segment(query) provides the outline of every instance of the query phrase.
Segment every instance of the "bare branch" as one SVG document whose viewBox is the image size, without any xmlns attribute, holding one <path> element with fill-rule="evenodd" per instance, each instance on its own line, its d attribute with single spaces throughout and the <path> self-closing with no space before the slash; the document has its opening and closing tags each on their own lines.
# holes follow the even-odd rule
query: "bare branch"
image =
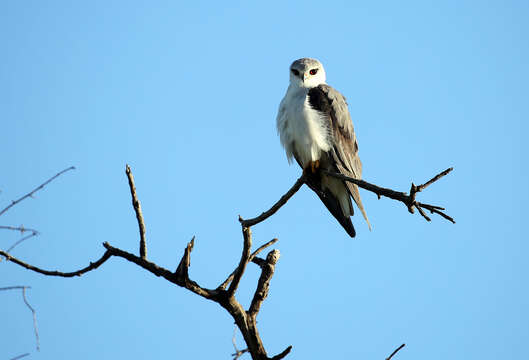
<svg viewBox="0 0 529 360">
<path fill-rule="evenodd" d="M 391 355 L 387 358 L 385 359 L 387 360 L 391 360 L 392 357 L 400 350 L 406 345 L 404 344 L 401 345 L 391 353 Z"/>
<path fill-rule="evenodd" d="M 37 325 L 36 312 L 32 306 L 29 303 L 26 296 L 26 289 L 30 289 L 32 287 L 28 286 L 8 286 L 10 287 L 6 287 L 0 288 L 0 291 L 19 289 L 22 291 L 23 300 L 26 305 L 32 313 L 33 319 L 33 324 L 36 340 L 36 347 L 37 351 L 40 351 L 39 336 Z M 26 354 L 23 354 L 16 358 L 20 358 L 26 356 Z"/>
<path fill-rule="evenodd" d="M 102 244 L 112 256 L 120 257 L 132 262 L 159 277 L 163 277 L 170 282 L 187 289 L 209 300 L 217 301 L 219 295 L 219 291 L 207 289 L 201 287 L 195 282 L 191 280 L 187 277 L 183 278 L 179 277 L 177 273 L 174 273 L 147 260 L 117 248 L 113 247 L 106 242 Z M 190 243 L 187 248 L 191 248 Z"/>
<path fill-rule="evenodd" d="M 414 213 L 413 208 L 423 208 L 428 210 L 432 213 L 436 213 L 451 222 L 455 223 L 454 219 L 441 211 L 445 209 L 441 207 L 422 203 L 415 200 L 416 193 L 420 192 L 425 188 L 446 175 L 454 169 L 450 168 L 438 174 L 427 182 L 419 186 L 416 186 L 412 183 L 409 196 L 406 192 L 398 192 L 391 189 L 383 188 L 367 182 L 363 180 L 353 178 L 340 174 L 324 170 L 321 170 L 327 175 L 346 181 L 353 183 L 364 189 L 374 193 L 379 197 L 384 196 L 404 203 L 410 212 L 410 213 Z M 428 221 L 430 221 L 429 217 L 424 212 L 420 210 L 420 214 Z"/>
<path fill-rule="evenodd" d="M 19 232 L 23 233 L 27 231 L 30 231 L 34 233 L 40 233 L 36 230 L 31 228 L 26 228 L 22 225 L 17 227 L 11 226 L 6 226 L 0 225 L 0 229 L 16 231 L 21 231 Z"/>
<path fill-rule="evenodd" d="M 188 279 L 188 269 L 190 265 L 190 255 L 194 245 L 195 236 L 193 236 L 191 240 L 187 245 L 184 251 L 184 254 L 175 272 L 180 281 L 185 281 L 185 279 Z"/>
<path fill-rule="evenodd" d="M 17 360 L 30 355 L 30 353 L 26 353 L 16 356 L 15 357 L 10 359 L 11 360 Z"/>
<path fill-rule="evenodd" d="M 232 341 L 235 352 L 231 355 L 234 357 L 233 360 L 237 360 L 240 356 L 249 351 L 247 350 L 249 349 L 238 350 L 238 349 L 236 345 L 236 332 L 237 328 L 235 327 L 233 334 Z"/>
<path fill-rule="evenodd" d="M 4 291 L 11 290 L 27 288 L 31 288 L 31 286 L 9 286 L 7 287 L 2 287 L 1 286 L 0 291 Z"/>
<path fill-rule="evenodd" d="M 239 220 L 243 227 L 247 227 L 252 226 L 261 222 L 265 220 L 277 212 L 301 187 L 305 182 L 305 176 L 303 175 L 298 178 L 294 185 L 268 210 L 264 212 L 260 215 L 256 217 L 251 219 L 245 220 L 240 217 L 239 216 Z"/>
<path fill-rule="evenodd" d="M 423 190 L 427 187 L 441 178 L 445 176 L 450 173 L 453 169 L 453 167 L 451 167 L 447 169 L 438 174 L 431 179 L 425 183 L 417 187 L 417 192 L 419 192 Z M 405 345 L 403 343 L 403 345 L 401 347 Z"/>
<path fill-rule="evenodd" d="M 32 232 L 32 233 L 24 237 L 23 237 L 17 241 L 12 245 L 8 248 L 6 252 L 8 252 L 8 253 L 17 246 L 21 243 L 30 238 L 38 235 L 38 232 Z"/>
<path fill-rule="evenodd" d="M 138 224 L 140 236 L 140 254 L 141 258 L 145 259 L 147 254 L 145 234 L 146 231 L 140 202 L 137 197 L 136 189 L 132 172 L 130 167 L 127 163 L 126 168 L 126 173 L 128 180 L 130 190 L 132 199 L 132 204 L 135 211 L 136 217 Z"/>
<path fill-rule="evenodd" d="M 271 360 L 279 360 L 284 358 L 285 356 L 289 354 L 292 348 L 292 347 L 290 344 L 284 351 L 277 355 L 271 358 Z"/>
<path fill-rule="evenodd" d="M 428 216 L 426 214 L 423 209 L 419 206 L 418 208 L 417 206 L 417 209 L 422 216 L 424 217 L 426 221 L 430 222 L 431 220 L 432 219 Z"/>
<path fill-rule="evenodd" d="M 252 261 L 253 258 L 258 255 L 261 251 L 270 246 L 276 243 L 278 240 L 279 239 L 275 238 L 266 243 L 261 246 L 252 253 L 249 259 L 249 261 Z"/>
<path fill-rule="evenodd" d="M 278 239 L 274 238 L 257 249 L 251 254 L 248 261 L 252 261 L 259 253 L 267 247 L 272 245 L 278 241 Z M 232 281 L 236 271 L 236 268 L 228 277 L 224 282 L 217 287 L 217 290 L 221 289 L 224 290 L 231 281 Z"/>
<path fill-rule="evenodd" d="M 251 252 L 252 240 L 251 226 L 259 223 L 267 219 L 274 214 L 299 190 L 306 180 L 305 173 L 297 179 L 295 183 L 271 208 L 255 218 L 246 220 L 239 217 L 243 235 L 243 247 L 241 257 L 237 267 L 217 289 L 205 289 L 189 278 L 190 257 L 194 246 L 194 236 L 188 244 L 176 270 L 172 272 L 146 259 L 145 225 L 140 203 L 138 199 L 131 169 L 127 164 L 126 172 L 140 235 L 140 257 L 123 250 L 111 246 L 108 242 L 102 243 L 106 250 L 101 258 L 82 269 L 72 272 L 64 272 L 44 270 L 19 260 L 8 253 L 11 249 L 25 239 L 36 235 L 36 230 L 21 227 L 0 226 L 0 229 L 4 229 L 22 231 L 33 231 L 34 233 L 18 241 L 6 252 L 0 250 L 0 256 L 22 267 L 45 275 L 67 277 L 79 276 L 85 273 L 96 269 L 113 256 L 120 257 L 139 266 L 155 275 L 205 298 L 216 302 L 228 311 L 235 321 L 247 345 L 247 349 L 238 350 L 235 343 L 235 333 L 233 340 L 235 351 L 233 355 L 236 360 L 246 352 L 250 353 L 253 360 L 280 360 L 290 353 L 292 346 L 288 346 L 283 352 L 271 358 L 268 357 L 258 332 L 256 319 L 262 305 L 268 294 L 271 280 L 280 254 L 278 250 L 273 250 L 268 253 L 266 260 L 256 256 L 264 249 L 275 243 L 278 239 L 273 239 Z M 412 183 L 409 195 L 405 193 L 379 187 L 361 180 L 322 170 L 326 174 L 342 180 L 351 182 L 380 196 L 385 196 L 403 202 L 412 213 L 415 207 L 425 219 L 430 220 L 426 214 L 425 210 L 435 213 L 453 222 L 452 218 L 442 212 L 444 208 L 433 205 L 420 203 L 415 200 L 416 194 L 449 173 L 451 168 L 439 174 L 422 185 L 416 186 Z M 250 260 L 261 267 L 261 274 L 252 300 L 248 311 L 245 310 L 235 297 L 239 284 Z M 71 168 L 64 170 L 30 193 L 15 201 L 1 212 L 0 215 L 17 203 L 30 196 L 55 178 Z M 27 301 L 25 293 L 26 287 L 22 287 L 24 301 L 33 313 L 35 329 L 38 345 L 38 333 L 36 329 L 36 319 L 34 310 Z M 404 343 L 392 353 L 386 360 L 390 360 L 404 345 Z"/>
<path fill-rule="evenodd" d="M 32 306 L 29 303 L 26 297 L 26 287 L 23 287 L 22 292 L 24 301 L 27 306 L 31 311 L 32 312 L 34 329 L 36 340 L 36 347 L 37 351 L 40 351 L 39 336 L 37 325 L 36 312 Z"/>
<path fill-rule="evenodd" d="M 29 197 L 32 197 L 34 193 L 35 193 L 43 188 L 52 181 L 64 173 L 70 170 L 74 170 L 76 168 L 73 166 L 70 167 L 65 169 L 55 175 L 27 194 L 23 196 L 18 199 L 11 202 L 12 203 L 0 211 L 0 216 L 2 215 L 12 207 L 18 203 Z"/>
<path fill-rule="evenodd" d="M 242 228 L 243 236 L 244 240 L 243 249 L 240 261 L 238 266 L 235 271 L 233 278 L 230 285 L 228 289 L 228 296 L 231 297 L 236 291 L 250 257 L 250 253 L 252 242 L 251 229 L 243 225 Z"/>
<path fill-rule="evenodd" d="M 45 275 L 50 276 L 69 277 L 80 276 L 85 273 L 98 268 L 102 264 L 111 257 L 112 254 L 108 251 L 105 252 L 101 258 L 94 262 L 90 262 L 88 266 L 82 269 L 72 272 L 64 272 L 44 270 L 34 266 L 26 263 L 12 256 L 6 252 L 0 250 L 0 255 L 4 257 L 8 261 L 10 261 L 29 270 Z"/>
<path fill-rule="evenodd" d="M 251 317 L 256 317 L 263 302 L 266 298 L 268 294 L 270 282 L 275 270 L 275 265 L 279 259 L 280 255 L 279 250 L 270 250 L 265 261 L 256 257 L 254 260 L 262 269 L 261 275 L 258 281 L 258 284 L 248 312 Z M 262 261 L 256 261 L 257 259 Z"/>
</svg>

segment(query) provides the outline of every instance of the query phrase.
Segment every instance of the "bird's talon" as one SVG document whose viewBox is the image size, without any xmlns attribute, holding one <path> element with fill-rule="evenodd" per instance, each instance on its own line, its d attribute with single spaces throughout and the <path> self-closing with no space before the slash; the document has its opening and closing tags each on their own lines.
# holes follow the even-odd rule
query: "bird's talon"
<svg viewBox="0 0 529 360">
<path fill-rule="evenodd" d="M 318 170 L 320 166 L 320 164 L 319 160 L 314 160 L 316 161 L 311 162 L 311 170 L 314 175 Z"/>
</svg>

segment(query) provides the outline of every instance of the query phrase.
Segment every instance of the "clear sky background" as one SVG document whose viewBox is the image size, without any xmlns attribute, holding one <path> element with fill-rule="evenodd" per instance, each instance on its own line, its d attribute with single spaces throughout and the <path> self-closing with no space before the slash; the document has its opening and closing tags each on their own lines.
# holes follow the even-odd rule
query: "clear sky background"
<svg viewBox="0 0 529 360">
<path fill-rule="evenodd" d="M 136 253 L 139 237 L 124 170 L 126 162 L 132 166 L 146 221 L 149 259 L 174 270 L 190 237 L 197 235 L 189 275 L 205 287 L 216 287 L 238 263 L 242 242 L 237 215 L 252 217 L 266 209 L 286 191 L 301 173 L 297 166 L 289 166 L 275 130 L 276 109 L 287 88 L 289 63 L 300 57 L 317 57 L 325 66 L 329 83 L 346 95 L 358 138 L 366 181 L 408 192 L 411 180 L 419 184 L 452 165 L 455 171 L 418 196 L 421 200 L 445 206 L 457 225 L 435 216 L 430 224 L 401 204 L 360 191 L 374 231 L 355 215 L 357 237 L 351 240 L 310 190 L 304 188 L 270 220 L 253 228 L 255 246 L 278 236 L 281 255 L 269 294 L 259 316 L 259 331 L 270 356 L 293 344 L 289 359 L 384 359 L 401 343 L 408 344 L 395 359 L 525 359 L 529 340 L 528 241 L 525 229 L 529 182 L 527 156 L 529 60 L 528 1 L 314 2 L 248 2 L 4 1 L 0 3 L 0 205 L 6 205 L 67 166 L 77 167 L 1 217 L 0 224 L 37 228 L 42 234 L 19 245 L 11 254 L 40 267 L 68 271 L 79 269 L 103 254 L 103 241 Z M 117 258 L 78 279 L 48 278 L 3 261 L 0 265 L 0 286 L 29 285 L 28 299 L 37 311 L 41 351 L 36 353 L 31 316 L 18 292 L 0 292 L 0 357 L 4 360 L 29 351 L 34 359 L 230 359 L 234 326 L 231 317 L 220 307 Z M 260 272 L 251 264 L 239 290 L 239 301 L 248 306 Z M 20 238 L 20 233 L 1 231 L 0 247 L 4 249 Z"/>
</svg>

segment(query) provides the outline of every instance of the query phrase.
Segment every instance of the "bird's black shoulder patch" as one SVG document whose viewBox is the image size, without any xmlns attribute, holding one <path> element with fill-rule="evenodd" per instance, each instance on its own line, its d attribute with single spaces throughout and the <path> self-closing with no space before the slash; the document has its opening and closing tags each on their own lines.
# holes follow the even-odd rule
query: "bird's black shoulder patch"
<svg viewBox="0 0 529 360">
<path fill-rule="evenodd" d="M 322 87 L 322 85 L 315 87 L 310 89 L 308 93 L 309 101 L 310 106 L 314 109 L 321 112 L 329 114 L 331 110 L 331 103 L 328 96 L 326 91 Z"/>
</svg>

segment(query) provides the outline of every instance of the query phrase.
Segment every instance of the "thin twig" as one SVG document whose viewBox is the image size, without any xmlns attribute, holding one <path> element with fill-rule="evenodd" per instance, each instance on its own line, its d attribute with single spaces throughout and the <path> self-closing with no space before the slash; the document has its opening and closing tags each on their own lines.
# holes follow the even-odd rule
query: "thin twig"
<svg viewBox="0 0 529 360">
<path fill-rule="evenodd" d="M 0 291 L 4 291 L 17 289 L 30 288 L 32 287 L 30 286 L 7 286 L 9 287 L 4 287 L 0 288 Z"/>
<path fill-rule="evenodd" d="M 37 351 L 40 351 L 40 347 L 39 336 L 37 325 L 36 312 L 32 306 L 29 303 L 26 297 L 26 288 L 25 286 L 22 290 L 23 297 L 24 301 L 27 306 L 31 311 L 32 312 L 34 329 L 36 340 L 36 347 Z"/>
<path fill-rule="evenodd" d="M 240 356 L 249 351 L 247 350 L 249 349 L 238 350 L 238 349 L 236 345 L 236 335 L 237 327 L 235 327 L 234 330 L 232 340 L 233 346 L 235 351 L 236 352 L 231 355 L 234 356 L 233 360 L 237 360 Z"/>
<path fill-rule="evenodd" d="M 277 242 L 278 240 L 279 239 L 275 238 L 264 244 L 254 251 L 250 256 L 248 261 L 251 262 L 261 251 Z M 233 276 L 235 275 L 236 269 L 228 276 L 228 277 L 224 282 L 217 287 L 218 291 L 220 289 L 225 289 L 228 284 L 233 280 Z"/>
<path fill-rule="evenodd" d="M 441 178 L 445 176 L 453 170 L 453 167 L 451 167 L 438 174 L 431 179 L 425 183 L 417 187 L 417 192 L 419 192 L 423 190 L 427 187 Z"/>
<path fill-rule="evenodd" d="M 264 212 L 260 215 L 254 218 L 245 220 L 240 217 L 239 216 L 239 220 L 243 227 L 247 227 L 252 226 L 261 222 L 265 220 L 277 212 L 301 187 L 305 182 L 305 176 L 303 175 L 299 177 L 292 187 L 268 210 Z"/>
<path fill-rule="evenodd" d="M 391 360 L 392 357 L 400 350 L 406 345 L 404 344 L 401 345 L 391 353 L 391 355 L 387 358 L 385 359 L 387 360 Z"/>
<path fill-rule="evenodd" d="M 132 199 L 132 204 L 135 211 L 136 217 L 138 224 L 140 236 L 140 254 L 141 258 L 146 259 L 147 252 L 145 234 L 146 230 L 145 229 L 145 225 L 140 202 L 138 199 L 133 175 L 130 167 L 127 163 L 126 168 L 126 173 L 128 180 L 130 190 Z"/>
<path fill-rule="evenodd" d="M 9 359 L 12 360 L 17 360 L 30 355 L 30 353 L 26 353 L 21 355 L 15 356 L 16 357 Z"/>
<path fill-rule="evenodd" d="M 85 273 L 96 269 L 112 256 L 111 252 L 106 251 L 101 258 L 94 262 L 90 262 L 88 266 L 79 270 L 72 272 L 65 272 L 45 270 L 26 263 L 12 256 L 6 252 L 0 250 L 0 255 L 4 257 L 8 261 L 10 261 L 29 270 L 45 275 L 49 276 L 70 277 L 80 276 Z"/>
<path fill-rule="evenodd" d="M 46 181 L 30 192 L 16 200 L 12 201 L 11 204 L 6 207 L 0 211 L 0 216 L 2 215 L 12 207 L 18 203 L 29 197 L 32 197 L 34 193 L 40 190 L 56 178 L 63 174 L 64 173 L 70 170 L 74 170 L 76 168 L 73 166 L 70 167 L 65 169 L 55 175 Z"/>
<path fill-rule="evenodd" d="M 17 241 L 6 250 L 8 253 L 21 243 L 30 238 L 38 235 L 38 232 L 32 232 L 31 234 L 24 237 Z"/>
<path fill-rule="evenodd" d="M 0 288 L 0 291 L 19 289 L 22 291 L 23 300 L 26 305 L 30 310 L 32 312 L 33 320 L 33 324 L 36 340 L 36 347 L 37 351 L 40 351 L 40 347 L 39 336 L 37 325 L 36 312 L 32 306 L 29 303 L 26 296 L 26 289 L 30 289 L 32 287 L 28 286 L 10 286 L 8 287 L 4 287 Z M 24 356 L 26 356 L 21 354 L 19 358 Z"/>
<path fill-rule="evenodd" d="M 16 231 L 21 231 L 19 232 L 23 233 L 27 231 L 30 231 L 38 234 L 39 233 L 37 230 L 30 228 L 26 228 L 22 225 L 17 227 L 11 226 L 6 226 L 0 225 L 0 229 Z"/>
</svg>

